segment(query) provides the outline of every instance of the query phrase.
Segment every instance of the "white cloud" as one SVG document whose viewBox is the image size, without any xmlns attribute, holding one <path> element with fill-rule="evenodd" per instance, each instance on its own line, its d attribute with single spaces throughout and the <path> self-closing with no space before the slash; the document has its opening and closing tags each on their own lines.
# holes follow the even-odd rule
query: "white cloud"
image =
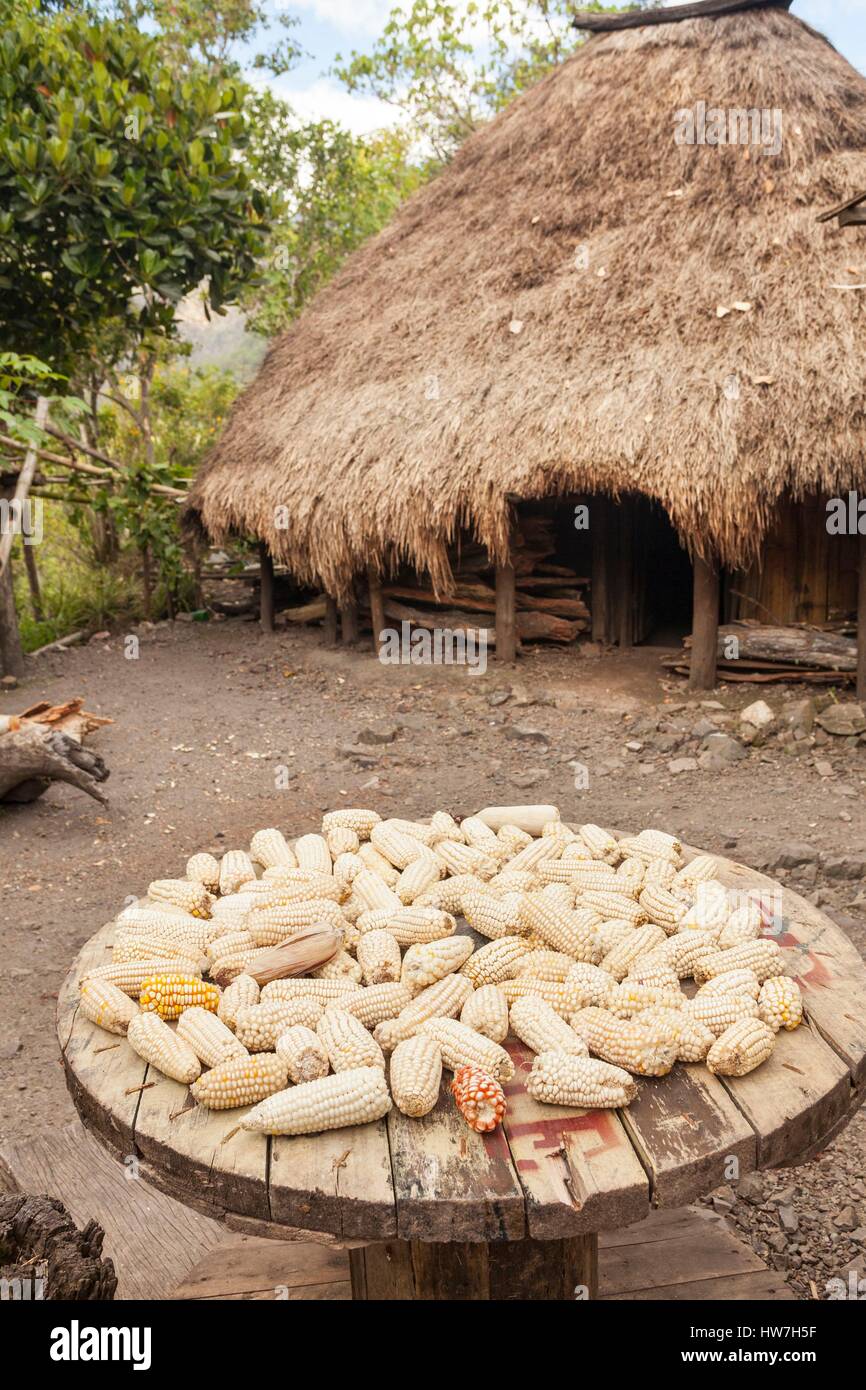
<svg viewBox="0 0 866 1390">
<path fill-rule="evenodd" d="M 277 4 L 293 13 L 308 12 L 320 21 L 345 34 L 365 34 L 378 36 L 385 24 L 392 7 L 388 0 L 277 0 Z"/>
<path fill-rule="evenodd" d="M 287 102 L 302 120 L 330 119 L 358 136 L 398 124 L 400 114 L 395 108 L 373 97 L 350 93 L 340 83 L 324 75 L 302 85 L 297 76 L 290 73 L 277 79 L 259 74 L 251 74 L 251 80 L 270 87 L 274 94 Z"/>
</svg>

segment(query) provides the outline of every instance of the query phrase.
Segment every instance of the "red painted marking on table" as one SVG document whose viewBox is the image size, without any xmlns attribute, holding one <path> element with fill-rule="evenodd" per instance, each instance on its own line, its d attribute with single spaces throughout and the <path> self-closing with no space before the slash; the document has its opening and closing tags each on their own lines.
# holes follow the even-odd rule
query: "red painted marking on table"
<svg viewBox="0 0 866 1390">
<path fill-rule="evenodd" d="M 796 973 L 794 977 L 803 988 L 812 989 L 831 986 L 834 982 L 834 974 L 827 966 L 816 951 L 800 941 L 791 928 L 791 924 L 786 922 L 787 930 L 783 933 L 772 937 L 782 949 L 786 949 L 796 953 L 795 964 Z"/>
<path fill-rule="evenodd" d="M 513 1110 L 507 1110 L 505 1121 L 509 1138 L 512 1142 L 523 1139 L 532 1141 L 532 1148 L 549 1152 L 559 1150 L 564 1134 L 581 1133 L 594 1135 L 597 1142 L 585 1151 L 587 1157 L 597 1156 L 620 1145 L 621 1137 L 610 1111 L 592 1110 L 575 1114 L 552 1113 L 549 1118 L 539 1115 L 527 1120 L 516 1120 Z M 513 1038 L 509 1038 L 505 1045 L 515 1065 L 515 1078 L 503 1088 L 508 1099 L 527 1096 L 530 1102 L 523 1078 L 532 1068 L 534 1054 Z M 535 1168 L 534 1160 L 524 1160 Z"/>
</svg>

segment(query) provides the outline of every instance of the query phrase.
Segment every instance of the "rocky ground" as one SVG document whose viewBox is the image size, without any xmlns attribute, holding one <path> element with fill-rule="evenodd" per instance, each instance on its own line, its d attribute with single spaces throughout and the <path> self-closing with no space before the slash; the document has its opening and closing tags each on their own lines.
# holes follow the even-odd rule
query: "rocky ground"
<svg viewBox="0 0 866 1390">
<path fill-rule="evenodd" d="M 0 811 L 0 875 L 5 965 L 0 982 L 0 1135 L 24 1138 L 72 1118 L 52 1028 L 55 994 L 79 946 L 152 878 L 178 873 L 191 851 L 245 845 L 253 829 L 272 824 L 296 833 L 315 828 L 325 808 L 369 802 L 387 814 L 425 815 L 440 806 L 462 815 L 484 804 L 533 800 L 557 802 L 565 819 L 593 820 L 633 831 L 650 824 L 676 832 L 688 842 L 768 870 L 827 911 L 866 954 L 866 722 L 843 691 L 822 691 L 813 699 L 803 687 L 724 686 L 708 697 L 689 696 L 682 681 L 663 675 L 658 648 L 593 656 L 594 648 L 528 653 L 514 666 L 472 675 L 466 668 L 382 666 L 365 651 L 326 650 L 313 630 L 263 636 L 253 623 L 234 619 L 218 624 L 167 624 L 141 630 L 139 652 L 120 635 L 36 659 L 21 689 L 0 692 L 0 714 L 17 712 L 36 700 L 84 695 L 87 707 L 116 720 L 92 739 L 112 770 L 108 809 L 67 788 L 54 787 L 39 803 Z M 785 1270 L 803 1297 L 827 1297 L 826 1282 L 854 1264 L 866 1278 L 866 1125 L 861 1117 L 816 1162 L 714 1195 L 765 1259 Z"/>
</svg>

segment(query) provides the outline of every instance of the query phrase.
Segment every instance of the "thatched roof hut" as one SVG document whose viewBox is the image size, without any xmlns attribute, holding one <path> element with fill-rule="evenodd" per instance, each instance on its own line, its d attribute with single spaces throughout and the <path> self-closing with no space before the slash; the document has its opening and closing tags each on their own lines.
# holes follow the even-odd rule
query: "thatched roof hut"
<svg viewBox="0 0 866 1390">
<path fill-rule="evenodd" d="M 439 590 L 448 590 L 447 543 L 465 526 L 504 564 L 513 501 L 566 494 L 642 494 L 661 503 L 691 554 L 741 569 L 758 557 L 781 499 L 866 487 L 862 298 L 839 290 L 855 251 L 850 234 L 815 222 L 819 210 L 866 185 L 866 80 L 820 35 L 781 6 L 758 1 L 736 12 L 595 34 L 567 61 L 466 142 L 448 168 L 402 207 L 386 230 L 357 252 L 293 327 L 275 343 L 195 482 L 189 506 L 194 520 L 217 541 L 233 533 L 254 534 L 298 576 L 339 596 L 370 561 L 384 569 L 398 558 L 428 571 Z"/>
</svg>

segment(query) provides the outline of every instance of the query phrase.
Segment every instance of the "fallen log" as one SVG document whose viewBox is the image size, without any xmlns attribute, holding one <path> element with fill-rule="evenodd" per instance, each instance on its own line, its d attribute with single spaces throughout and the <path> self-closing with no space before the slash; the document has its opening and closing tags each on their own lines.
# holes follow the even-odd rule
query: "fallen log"
<svg viewBox="0 0 866 1390">
<path fill-rule="evenodd" d="M 751 660 L 768 662 L 789 667 L 800 667 L 831 671 L 855 671 L 857 662 L 857 643 L 852 639 L 816 628 L 736 623 L 720 628 L 718 636 L 718 654 L 721 659 L 729 657 L 731 640 L 736 639 L 738 646 L 737 662 L 741 664 Z M 691 637 L 686 637 L 683 644 L 687 649 L 691 647 Z"/>
<path fill-rule="evenodd" d="M 14 1300 L 97 1301 L 114 1299 L 117 1280 L 112 1260 L 102 1257 L 104 1231 L 93 1219 L 80 1231 L 60 1201 L 47 1196 L 20 1193 L 0 1198 L 0 1279 Z"/>
<path fill-rule="evenodd" d="M 11 720 L 5 732 L 0 732 L 0 802 L 29 802 L 41 796 L 53 781 L 60 781 L 76 787 L 103 804 L 107 804 L 107 798 L 98 785 L 108 779 L 109 772 L 102 759 L 71 737 L 49 724 Z"/>
<path fill-rule="evenodd" d="M 324 595 L 304 604 L 280 610 L 279 615 L 287 621 L 294 624 L 306 623 L 324 620 L 326 613 L 326 599 Z"/>
<path fill-rule="evenodd" d="M 405 621 L 428 630 L 445 629 L 457 632 L 472 633 L 478 638 L 482 632 L 486 633 L 487 646 L 495 646 L 495 630 L 492 624 L 482 624 L 470 612 L 454 609 L 422 610 L 385 598 L 385 615 L 400 622 Z M 523 640 L 569 643 L 575 640 L 585 624 L 574 622 L 546 613 L 528 610 L 517 612 L 516 619 L 518 636 Z"/>
</svg>

